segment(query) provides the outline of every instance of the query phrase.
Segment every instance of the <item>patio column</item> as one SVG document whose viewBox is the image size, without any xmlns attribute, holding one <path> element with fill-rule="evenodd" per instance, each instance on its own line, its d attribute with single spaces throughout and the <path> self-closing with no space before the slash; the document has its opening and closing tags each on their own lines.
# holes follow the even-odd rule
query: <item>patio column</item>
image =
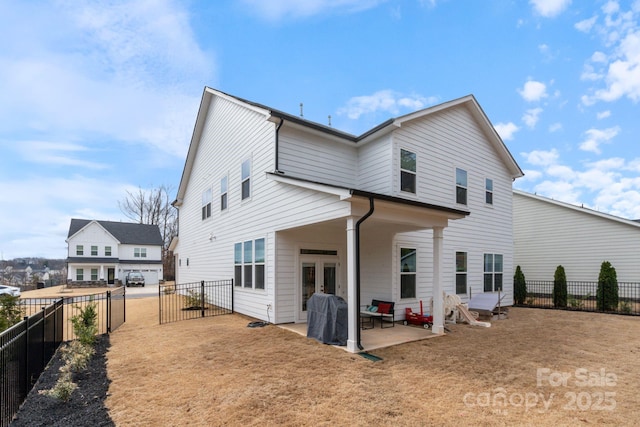
<svg viewBox="0 0 640 427">
<path fill-rule="evenodd" d="M 444 302 L 442 281 L 443 245 L 443 227 L 434 227 L 433 230 L 433 323 L 432 332 L 435 333 L 440 334 L 444 333 Z"/>
<path fill-rule="evenodd" d="M 356 219 L 353 217 L 348 217 L 346 230 L 347 244 L 347 290 L 348 318 L 348 329 L 347 350 L 353 353 L 358 352 L 357 343 L 357 335 L 358 329 L 357 319 L 359 307 L 357 305 L 357 286 L 356 257 L 356 240 L 355 236 L 356 226 Z"/>
<path fill-rule="evenodd" d="M 104 265 L 101 265 L 100 267 L 99 276 L 99 280 L 104 280 Z"/>
</svg>

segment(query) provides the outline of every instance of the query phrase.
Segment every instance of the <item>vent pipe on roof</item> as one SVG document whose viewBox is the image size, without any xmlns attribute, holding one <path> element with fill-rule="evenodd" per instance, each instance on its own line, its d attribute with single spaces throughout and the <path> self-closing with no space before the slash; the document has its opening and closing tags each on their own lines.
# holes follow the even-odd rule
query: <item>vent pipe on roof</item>
<svg viewBox="0 0 640 427">
<path fill-rule="evenodd" d="M 304 117 L 303 112 L 303 104 L 301 101 L 300 106 L 300 117 L 302 118 Z"/>
<path fill-rule="evenodd" d="M 331 121 L 331 115 L 328 115 L 328 126 L 330 127 L 332 126 Z"/>
</svg>

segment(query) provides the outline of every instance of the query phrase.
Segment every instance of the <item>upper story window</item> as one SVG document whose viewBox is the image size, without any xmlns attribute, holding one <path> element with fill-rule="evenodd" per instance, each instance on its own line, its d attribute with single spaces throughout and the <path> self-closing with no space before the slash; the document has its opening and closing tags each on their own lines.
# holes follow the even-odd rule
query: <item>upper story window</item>
<svg viewBox="0 0 640 427">
<path fill-rule="evenodd" d="M 484 254 L 484 292 L 493 292 L 502 291 L 503 275 L 503 255 L 499 254 Z"/>
<path fill-rule="evenodd" d="M 417 260 L 416 248 L 400 248 L 400 264 L 401 268 L 400 277 L 401 288 L 400 291 L 402 299 L 411 298 L 416 298 Z"/>
<path fill-rule="evenodd" d="M 145 258 L 147 257 L 147 253 L 146 248 L 134 248 L 134 257 L 137 258 Z"/>
<path fill-rule="evenodd" d="M 77 245 L 76 248 L 76 255 L 82 255 L 84 254 L 83 245 Z"/>
<path fill-rule="evenodd" d="M 112 250 L 111 246 L 105 246 L 105 256 L 111 256 L 112 254 Z"/>
<path fill-rule="evenodd" d="M 211 215 L 212 192 L 211 188 L 206 189 L 202 194 L 202 220 L 204 220 L 210 217 Z"/>
<path fill-rule="evenodd" d="M 247 159 L 242 163 L 241 172 L 241 191 L 242 197 L 241 195 L 242 200 L 249 198 L 251 195 L 251 160 Z"/>
<path fill-rule="evenodd" d="M 229 177 L 225 176 L 221 179 L 220 188 L 220 210 L 223 211 L 227 209 L 228 201 L 228 178 Z"/>
<path fill-rule="evenodd" d="M 400 156 L 400 190 L 404 192 L 416 193 L 416 154 L 407 150 L 401 149 Z"/>
<path fill-rule="evenodd" d="M 493 204 L 493 180 L 487 178 L 485 181 L 485 203 L 488 204 Z"/>
<path fill-rule="evenodd" d="M 456 294 L 467 294 L 467 252 L 456 252 Z"/>
<path fill-rule="evenodd" d="M 467 205 L 467 172 L 462 169 L 456 168 L 456 203 Z"/>
<path fill-rule="evenodd" d="M 98 246 L 93 246 L 92 244 L 91 249 L 91 256 L 97 256 L 98 254 Z"/>
</svg>

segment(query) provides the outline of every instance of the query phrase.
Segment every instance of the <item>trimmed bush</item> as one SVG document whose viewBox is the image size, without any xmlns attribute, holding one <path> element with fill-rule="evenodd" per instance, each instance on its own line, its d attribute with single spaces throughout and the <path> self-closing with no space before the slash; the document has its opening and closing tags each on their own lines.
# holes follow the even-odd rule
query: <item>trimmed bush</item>
<svg viewBox="0 0 640 427">
<path fill-rule="evenodd" d="M 617 310 L 619 301 L 617 277 L 615 268 L 608 261 L 604 261 L 601 265 L 598 281 L 597 294 L 596 292 L 597 308 L 600 311 L 613 311 Z"/>
<path fill-rule="evenodd" d="M 525 303 L 527 296 L 526 280 L 520 266 L 518 265 L 515 272 L 514 277 L 514 300 L 515 304 L 519 305 L 523 305 Z"/>
<path fill-rule="evenodd" d="M 567 306 L 568 293 L 567 290 L 567 281 L 565 271 L 563 266 L 559 265 L 556 269 L 554 276 L 553 301 L 554 307 L 561 308 L 566 308 Z"/>
</svg>

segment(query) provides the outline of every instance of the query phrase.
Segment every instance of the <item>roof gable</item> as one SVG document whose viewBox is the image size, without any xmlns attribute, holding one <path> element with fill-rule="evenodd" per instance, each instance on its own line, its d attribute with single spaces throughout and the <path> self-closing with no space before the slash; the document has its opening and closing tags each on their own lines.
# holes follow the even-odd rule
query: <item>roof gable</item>
<svg viewBox="0 0 640 427">
<path fill-rule="evenodd" d="M 109 221 L 78 219 L 71 219 L 67 240 L 92 224 L 97 224 L 114 237 L 121 244 L 157 245 L 162 247 L 163 241 L 158 225 L 154 225 Z"/>
</svg>

